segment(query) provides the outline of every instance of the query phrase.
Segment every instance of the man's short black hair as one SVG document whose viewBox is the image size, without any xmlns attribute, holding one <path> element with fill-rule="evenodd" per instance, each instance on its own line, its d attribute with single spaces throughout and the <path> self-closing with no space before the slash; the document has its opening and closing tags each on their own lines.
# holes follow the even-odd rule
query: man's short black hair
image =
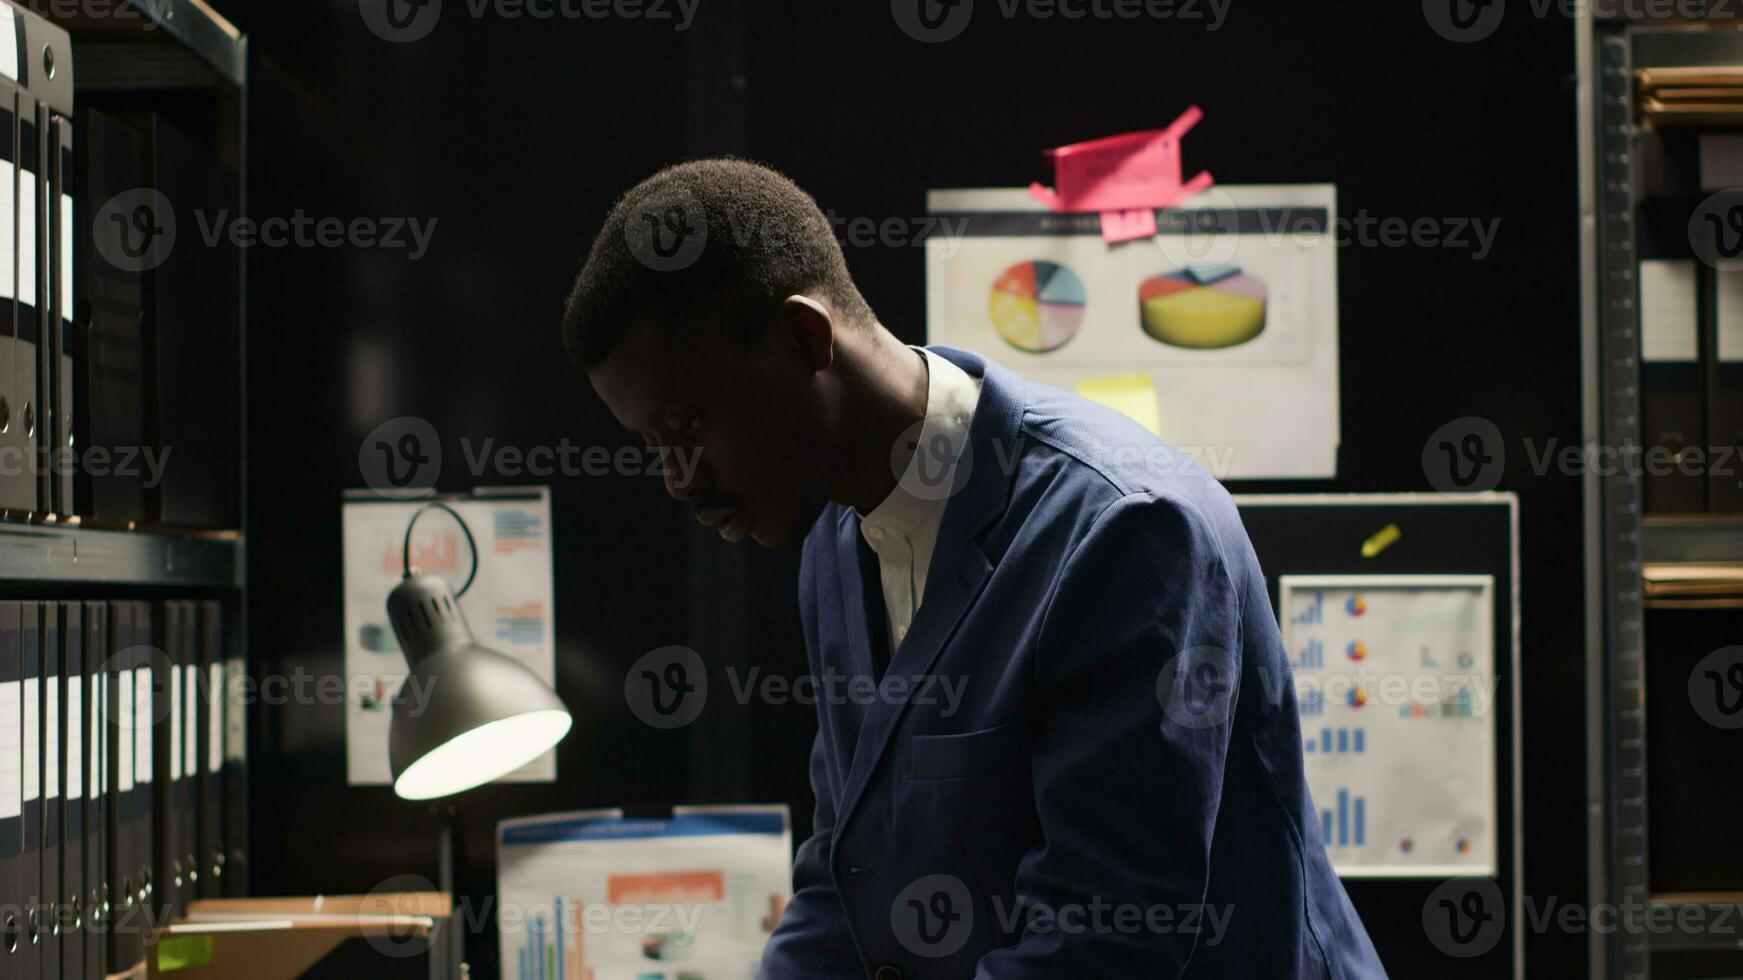
<svg viewBox="0 0 1743 980">
<path fill-rule="evenodd" d="M 668 330 L 681 325 L 702 307 L 721 311 L 747 344 L 760 336 L 777 305 L 793 294 L 820 290 L 851 323 L 869 323 L 873 313 L 853 283 L 831 225 L 814 200 L 787 177 L 768 167 L 730 157 L 686 162 L 663 169 L 626 192 L 607 215 L 569 297 L 563 320 L 563 340 L 569 355 L 582 369 L 601 363 L 636 318 L 647 316 Z"/>
</svg>

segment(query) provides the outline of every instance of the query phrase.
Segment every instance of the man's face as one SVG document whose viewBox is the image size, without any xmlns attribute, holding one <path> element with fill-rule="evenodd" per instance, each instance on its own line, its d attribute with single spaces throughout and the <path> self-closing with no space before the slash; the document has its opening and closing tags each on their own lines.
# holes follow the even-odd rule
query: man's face
<svg viewBox="0 0 1743 980">
<path fill-rule="evenodd" d="M 768 549 L 784 546 L 806 533 L 828 500 L 830 467 L 837 453 L 827 437 L 819 377 L 798 344 L 778 326 L 772 326 L 758 347 L 747 349 L 714 324 L 695 324 L 672 330 L 643 318 L 632 325 L 603 362 L 588 371 L 590 381 L 619 422 L 662 451 L 667 493 L 690 504 L 700 522 L 718 527 L 723 538 L 735 542 L 749 535 Z"/>
</svg>

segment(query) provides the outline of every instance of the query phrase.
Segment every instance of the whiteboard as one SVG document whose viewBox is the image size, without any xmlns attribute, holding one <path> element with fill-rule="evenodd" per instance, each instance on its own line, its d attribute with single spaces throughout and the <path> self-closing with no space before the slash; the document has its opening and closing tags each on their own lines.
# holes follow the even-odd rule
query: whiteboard
<svg viewBox="0 0 1743 980">
<path fill-rule="evenodd" d="M 1428 878 L 1498 874 L 1497 730 L 1501 677 L 1495 657 L 1493 575 L 1288 576 L 1279 578 L 1279 609 L 1300 711 L 1305 770 L 1330 862 L 1341 877 Z"/>
</svg>

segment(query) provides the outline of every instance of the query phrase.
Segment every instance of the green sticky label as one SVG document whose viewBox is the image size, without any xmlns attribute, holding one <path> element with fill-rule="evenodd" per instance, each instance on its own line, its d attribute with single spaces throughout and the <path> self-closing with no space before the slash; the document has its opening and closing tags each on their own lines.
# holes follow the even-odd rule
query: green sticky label
<svg viewBox="0 0 1743 980">
<path fill-rule="evenodd" d="M 164 937 L 157 942 L 157 967 L 159 972 L 169 972 L 191 967 L 201 967 L 210 965 L 213 945 L 212 937 L 208 935 L 191 935 L 193 936 Z"/>
</svg>

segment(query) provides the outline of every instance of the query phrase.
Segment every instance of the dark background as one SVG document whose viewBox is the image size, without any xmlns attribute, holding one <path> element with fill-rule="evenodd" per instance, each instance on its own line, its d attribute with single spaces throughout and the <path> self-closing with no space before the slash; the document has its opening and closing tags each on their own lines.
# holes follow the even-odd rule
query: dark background
<svg viewBox="0 0 1743 980">
<path fill-rule="evenodd" d="M 1579 480 L 1531 473 L 1523 441 L 1580 441 L 1572 23 L 1519 5 L 1492 38 L 1462 46 L 1433 33 L 1418 5 L 1234 1 L 1219 31 L 1199 21 L 1004 20 L 988 0 L 959 39 L 923 45 L 900 31 L 887 3 L 758 2 L 739 19 L 730 0 L 706 0 L 688 33 L 662 21 L 475 18 L 456 0 L 427 39 L 392 45 L 367 30 L 354 0 L 221 0 L 217 6 L 253 39 L 251 213 L 438 218 L 427 257 L 380 249 L 258 249 L 251 254 L 248 400 L 250 652 L 257 673 L 342 673 L 339 492 L 361 484 L 357 448 L 375 425 L 401 414 L 429 419 L 443 438 L 442 490 L 518 481 L 467 473 L 460 439 L 520 445 L 631 445 L 558 347 L 560 305 L 604 210 L 638 178 L 687 155 L 733 149 L 782 169 L 842 217 L 917 219 L 928 187 L 1017 186 L 1042 177 L 1041 148 L 1167 123 L 1191 103 L 1207 115 L 1185 142 L 1188 173 L 1209 167 L 1221 183 L 1335 182 L 1342 217 L 1500 219 L 1493 254 L 1475 262 L 1469 250 L 1349 247 L 1340 251 L 1343 448 L 1337 481 L 1236 486 L 1237 491 L 1424 491 L 1423 442 L 1446 421 L 1480 414 L 1500 427 L 1509 454 L 1503 488 L 1521 494 L 1526 890 L 1582 902 L 1586 872 Z M 629 803 L 789 802 L 801 840 L 811 821 L 804 763 L 815 723 L 807 706 L 735 705 L 718 696 L 690 729 L 664 733 L 635 722 L 621 696 L 624 670 L 648 649 L 686 642 L 712 664 L 751 663 L 791 676 L 804 670 L 793 589 L 798 555 L 729 550 L 696 532 L 652 477 L 554 480 L 559 689 L 578 722 L 560 750 L 558 784 L 487 788 L 461 796 L 461 895 L 476 905 L 494 892 L 493 825 L 502 816 Z M 361 892 L 408 870 L 435 879 L 435 817 L 385 788 L 346 787 L 342 707 L 262 707 L 252 729 L 252 886 L 257 893 Z M 882 321 L 907 341 L 924 339 L 924 268 L 918 247 L 848 248 L 849 265 Z M 1587 936 L 1552 931 L 1528 936 L 1528 961 L 1537 975 L 1583 975 Z M 478 975 L 495 973 L 495 933 L 467 937 Z"/>
</svg>

